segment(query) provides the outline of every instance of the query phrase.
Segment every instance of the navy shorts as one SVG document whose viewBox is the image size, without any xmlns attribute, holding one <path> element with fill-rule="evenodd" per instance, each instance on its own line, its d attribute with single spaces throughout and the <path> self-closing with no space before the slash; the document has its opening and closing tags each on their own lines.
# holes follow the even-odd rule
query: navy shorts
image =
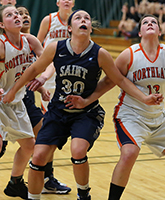
<svg viewBox="0 0 165 200">
<path fill-rule="evenodd" d="M 82 138 L 86 140 L 90 143 L 90 146 L 88 150 L 93 146 L 94 141 L 98 138 L 100 134 L 100 130 L 101 130 L 104 124 L 105 111 L 103 109 L 100 105 L 86 112 L 76 113 L 69 113 L 69 112 L 57 109 L 54 105 L 49 104 L 48 111 L 44 116 L 43 125 L 39 132 L 37 137 L 36 144 L 40 144 L 55 145 L 60 149 L 62 149 L 63 145 L 67 142 L 68 137 L 75 138 Z"/>
<path fill-rule="evenodd" d="M 26 107 L 27 111 L 29 117 L 33 128 L 36 126 L 43 117 L 43 114 L 40 108 L 38 107 L 36 107 L 35 103 L 34 92 L 32 91 L 26 90 L 27 93 L 26 94 L 23 99 L 23 101 Z"/>
</svg>

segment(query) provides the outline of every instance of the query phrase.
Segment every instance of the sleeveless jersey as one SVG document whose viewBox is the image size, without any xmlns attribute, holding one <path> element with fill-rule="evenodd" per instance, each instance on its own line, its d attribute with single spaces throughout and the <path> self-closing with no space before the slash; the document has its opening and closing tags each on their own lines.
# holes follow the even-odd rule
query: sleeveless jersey
<svg viewBox="0 0 165 200">
<path fill-rule="evenodd" d="M 49 44 L 54 41 L 57 41 L 65 39 L 69 37 L 68 32 L 68 26 L 66 25 L 64 25 L 59 16 L 59 12 L 53 12 L 55 13 L 50 13 L 49 16 L 49 25 L 48 32 L 44 41 L 44 47 L 45 47 Z"/>
<path fill-rule="evenodd" d="M 0 61 L 0 88 L 3 88 L 4 90 L 4 95 L 14 86 L 15 82 L 19 79 L 26 69 L 27 68 L 32 64 L 31 62 L 30 55 L 31 49 L 27 40 L 24 35 L 19 36 L 21 37 L 21 44 L 22 48 L 20 49 L 15 46 L 10 42 L 5 34 L 1 35 L 0 36 L 0 41 L 3 42 L 3 43 L 5 47 L 5 57 L 4 61 Z M 23 99 L 25 92 L 25 87 L 23 87 L 16 93 L 14 101 L 10 102 L 13 104 L 17 103 L 18 102 Z"/>
<path fill-rule="evenodd" d="M 75 54 L 72 49 L 70 45 L 70 39 L 65 39 L 67 40 L 60 41 L 58 42 L 55 56 L 53 60 L 57 75 L 56 76 L 56 88 L 55 93 L 52 99 L 52 103 L 55 103 L 56 107 L 60 109 L 66 109 L 64 102 L 66 96 L 72 94 L 79 95 L 85 98 L 92 94 L 96 87 L 102 71 L 98 64 L 98 52 L 100 48 L 100 46 L 91 41 L 90 42 L 89 46 L 80 54 Z M 96 105 L 99 101 L 95 101 L 92 105 Z"/>
<path fill-rule="evenodd" d="M 159 45 L 157 50 L 157 54 L 154 60 L 152 61 L 149 59 L 143 48 L 141 44 L 135 44 L 130 47 L 129 47 L 131 55 L 131 60 L 128 68 L 129 68 L 128 72 L 126 77 L 136 85 L 144 94 L 148 95 L 152 93 L 160 93 L 164 95 L 165 93 L 165 45 L 161 44 Z M 121 93 L 119 97 L 119 102 L 115 109 L 115 114 L 113 115 L 117 117 L 117 113 L 122 109 L 122 105 L 125 105 L 131 108 L 136 112 L 140 114 L 141 115 L 152 118 L 153 117 L 160 116 L 164 109 L 164 105 L 163 101 L 160 105 L 156 105 L 150 106 L 145 104 L 132 97 L 126 93 L 122 90 L 121 89 Z"/>
</svg>

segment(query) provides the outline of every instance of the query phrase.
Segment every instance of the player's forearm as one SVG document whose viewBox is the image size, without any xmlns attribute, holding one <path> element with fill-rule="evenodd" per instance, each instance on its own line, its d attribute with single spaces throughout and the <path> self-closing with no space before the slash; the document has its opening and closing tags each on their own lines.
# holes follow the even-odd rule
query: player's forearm
<svg viewBox="0 0 165 200">
<path fill-rule="evenodd" d="M 123 89 L 126 93 L 140 101 L 144 103 L 145 103 L 146 95 L 140 90 L 128 79 L 124 77 L 123 81 L 121 82 L 120 83 L 119 87 Z"/>
<path fill-rule="evenodd" d="M 42 78 L 46 80 L 45 81 L 51 78 L 55 72 L 55 68 L 52 62 L 41 75 Z"/>
<path fill-rule="evenodd" d="M 42 86 L 38 88 L 37 91 L 42 94 L 43 90 L 44 92 L 44 87 Z"/>
<path fill-rule="evenodd" d="M 20 77 L 11 90 L 15 93 L 16 93 L 25 85 L 30 81 L 34 79 L 38 74 L 39 73 L 32 68 L 30 66 L 29 68 L 25 70 L 24 74 Z"/>
</svg>

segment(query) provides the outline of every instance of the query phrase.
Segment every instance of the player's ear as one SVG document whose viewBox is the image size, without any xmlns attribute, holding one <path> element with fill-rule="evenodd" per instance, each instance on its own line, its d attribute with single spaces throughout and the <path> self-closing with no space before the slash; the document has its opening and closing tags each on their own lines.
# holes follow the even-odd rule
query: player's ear
<svg viewBox="0 0 165 200">
<path fill-rule="evenodd" d="M 59 0 L 57 3 L 56 1 L 56 5 L 59 7 Z"/>
<path fill-rule="evenodd" d="M 142 36 L 140 30 L 138 34 L 139 36 L 140 38 Z"/>
<path fill-rule="evenodd" d="M 2 22 L 0 22 L 0 28 L 4 29 L 5 27 L 4 23 Z"/>
<path fill-rule="evenodd" d="M 72 29 L 70 25 L 68 25 L 68 31 L 71 36 L 72 30 Z"/>
</svg>

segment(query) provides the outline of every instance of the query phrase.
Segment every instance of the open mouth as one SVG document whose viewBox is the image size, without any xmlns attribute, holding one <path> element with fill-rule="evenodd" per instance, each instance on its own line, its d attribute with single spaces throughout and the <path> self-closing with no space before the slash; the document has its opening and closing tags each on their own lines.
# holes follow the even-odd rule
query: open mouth
<svg viewBox="0 0 165 200">
<path fill-rule="evenodd" d="M 29 22 L 30 21 L 27 20 L 23 21 L 23 24 L 29 24 Z"/>
<path fill-rule="evenodd" d="M 84 25 L 83 25 L 79 28 L 82 29 L 87 30 L 87 27 Z"/>
<path fill-rule="evenodd" d="M 16 20 L 15 23 L 18 24 L 21 22 L 18 20 Z"/>
</svg>

